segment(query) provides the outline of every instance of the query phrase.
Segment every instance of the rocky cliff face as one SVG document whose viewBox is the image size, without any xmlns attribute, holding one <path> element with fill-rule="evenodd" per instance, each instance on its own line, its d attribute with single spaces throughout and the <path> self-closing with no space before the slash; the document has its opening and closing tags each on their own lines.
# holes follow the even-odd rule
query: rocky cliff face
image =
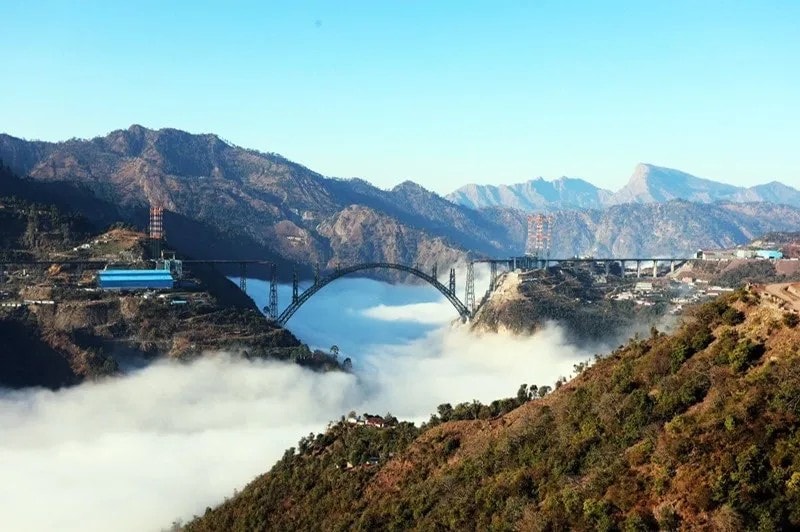
<svg viewBox="0 0 800 532">
<path fill-rule="evenodd" d="M 601 257 L 667 256 L 682 257 L 691 256 L 698 248 L 710 249 L 744 244 L 756 237 L 772 230 L 787 230 L 800 226 L 800 209 L 765 203 L 740 204 L 734 203 L 700 204 L 677 200 L 666 203 L 632 204 L 614 206 L 602 211 L 576 211 L 555 213 L 552 257 L 569 257 L 577 254 Z"/>
<path fill-rule="evenodd" d="M 441 237 L 428 238 L 419 230 L 407 227 L 390 217 L 363 206 L 353 205 L 346 208 L 319 226 L 319 233 L 328 238 L 334 251 L 333 255 L 327 265 L 329 268 L 361 262 L 364 256 L 383 257 L 384 261 L 404 264 L 409 257 L 416 257 L 414 264 L 429 272 L 434 264 L 445 265 L 465 260 L 466 254 L 461 250 L 454 247 Z"/>
</svg>

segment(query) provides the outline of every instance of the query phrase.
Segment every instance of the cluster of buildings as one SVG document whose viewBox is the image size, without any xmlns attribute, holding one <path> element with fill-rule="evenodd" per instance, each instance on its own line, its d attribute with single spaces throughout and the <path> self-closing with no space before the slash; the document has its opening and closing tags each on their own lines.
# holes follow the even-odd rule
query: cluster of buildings
<svg viewBox="0 0 800 532">
<path fill-rule="evenodd" d="M 711 285 L 707 281 L 690 277 L 683 277 L 679 282 L 675 280 L 662 280 L 655 282 L 637 282 L 631 287 L 625 290 L 614 293 L 610 298 L 619 301 L 630 301 L 639 306 L 652 306 L 660 302 L 670 303 L 671 307 L 670 313 L 679 313 L 685 305 L 699 302 L 734 290 L 734 288 Z"/>
<path fill-rule="evenodd" d="M 783 252 L 776 249 L 734 248 L 730 249 L 699 250 L 696 255 L 697 259 L 712 261 L 723 261 L 739 259 L 755 259 L 778 260 L 783 259 Z"/>
<path fill-rule="evenodd" d="M 387 424 L 385 420 L 382 416 L 376 415 L 365 414 L 362 416 L 349 416 L 346 420 L 347 424 L 355 425 L 370 426 L 378 428 L 384 428 Z"/>
<path fill-rule="evenodd" d="M 663 300 L 665 296 L 663 287 L 663 283 L 655 284 L 652 282 L 636 282 L 630 289 L 621 291 L 613 294 L 610 298 L 617 301 L 631 301 L 637 305 L 644 306 L 650 306 L 654 305 L 656 301 Z"/>
</svg>

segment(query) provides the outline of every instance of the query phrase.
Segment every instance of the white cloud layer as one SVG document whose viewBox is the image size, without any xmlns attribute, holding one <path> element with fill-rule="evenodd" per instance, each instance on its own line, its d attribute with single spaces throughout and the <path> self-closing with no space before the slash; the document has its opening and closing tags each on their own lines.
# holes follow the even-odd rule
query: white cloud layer
<svg viewBox="0 0 800 532">
<path fill-rule="evenodd" d="M 449 304 L 445 301 L 406 302 L 391 306 L 369 304 L 342 309 L 342 314 L 358 318 L 353 327 L 369 327 L 383 320 L 416 318 L 426 324 L 415 330 L 373 327 L 366 340 L 347 344 L 356 362 L 357 375 L 335 373 L 317 374 L 289 364 L 250 362 L 225 355 L 208 356 L 189 365 L 163 361 L 123 377 L 55 392 L 40 390 L 0 394 L 0 467 L 4 481 L 0 486 L 0 512 L 5 530 L 21 531 L 60 530 L 159 530 L 178 518 L 188 518 L 217 503 L 269 467 L 303 435 L 323 430 L 327 422 L 349 411 L 394 414 L 404 419 L 425 420 L 440 402 L 487 401 L 513 395 L 520 383 L 551 384 L 559 375 L 568 375 L 574 363 L 591 355 L 565 344 L 559 328 L 551 327 L 528 339 L 502 335 L 471 336 L 463 327 L 440 325 L 454 316 L 448 312 L 437 322 L 432 318 Z M 350 337 L 336 319 L 323 327 L 311 308 L 307 319 L 324 329 L 305 341 L 326 341 L 331 336 Z M 331 293 L 340 308 L 343 293 Z M 319 307 L 327 309 L 332 303 L 323 299 Z"/>
</svg>

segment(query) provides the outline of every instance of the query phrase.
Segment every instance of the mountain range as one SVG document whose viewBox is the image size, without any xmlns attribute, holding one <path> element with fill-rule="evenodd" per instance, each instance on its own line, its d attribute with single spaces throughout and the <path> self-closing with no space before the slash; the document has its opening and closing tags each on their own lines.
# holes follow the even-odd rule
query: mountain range
<svg viewBox="0 0 800 532">
<path fill-rule="evenodd" d="M 497 198 L 517 197 L 517 204 L 486 207 L 460 205 L 409 181 L 385 191 L 361 179 L 329 178 L 279 155 L 234 146 L 211 134 L 192 134 L 174 129 L 150 129 L 136 125 L 89 140 L 74 139 L 63 142 L 30 141 L 0 133 L 0 160 L 22 179 L 0 181 L 0 192 L 17 194 L 31 200 L 46 200 L 82 214 L 95 222 L 123 220 L 141 228 L 146 227 L 149 205 L 163 205 L 168 241 L 176 250 L 201 258 L 259 258 L 290 266 L 279 268 L 287 276 L 295 266 L 304 277 L 310 275 L 314 263 L 330 269 L 338 264 L 387 261 L 415 265 L 425 269 L 452 264 L 469 256 L 505 257 L 525 252 L 526 212 L 540 205 L 557 212 L 552 256 L 595 255 L 686 255 L 700 248 L 744 243 L 766 231 L 796 230 L 800 225 L 800 201 L 796 190 L 777 184 L 741 189 L 642 164 L 627 187 L 616 194 L 598 189 L 586 181 L 565 178 L 552 183 L 535 179 L 521 196 L 507 192 Z"/>
<path fill-rule="evenodd" d="M 451 201 L 475 209 L 491 207 L 508 207 L 530 212 L 553 211 L 568 209 L 600 209 L 613 205 L 629 203 L 660 203 L 672 200 L 684 200 L 701 203 L 711 203 L 720 201 L 739 202 L 770 202 L 800 207 L 800 191 L 776 181 L 751 187 L 739 187 L 694 176 L 678 170 L 642 163 L 637 165 L 627 184 L 617 192 L 601 189 L 582 179 L 562 177 L 553 181 L 547 181 L 540 177 L 523 183 L 496 186 L 470 184 L 458 189 L 447 196 Z"/>
<path fill-rule="evenodd" d="M 280 156 L 232 146 L 215 135 L 195 135 L 173 129 L 152 130 L 136 125 L 97 138 L 56 143 L 28 141 L 0 134 L 0 158 L 15 172 L 41 184 L 72 185 L 96 198 L 98 204 L 111 204 L 119 210 L 118 216 L 144 227 L 148 205 L 159 204 L 170 214 L 201 225 L 185 228 L 175 220 L 165 219 L 168 240 L 175 246 L 189 245 L 203 233 L 224 235 L 221 243 L 190 250 L 196 256 L 220 255 L 222 246 L 229 255 L 266 258 L 276 255 L 297 263 L 332 267 L 357 261 L 388 261 L 417 264 L 429 270 L 435 262 L 452 263 L 465 256 L 467 250 L 492 256 L 515 246 L 501 225 L 483 213 L 457 205 L 413 183 L 403 183 L 388 191 L 376 188 L 365 181 L 328 178 Z M 90 219 L 97 214 L 91 203 L 82 205 Z"/>
</svg>

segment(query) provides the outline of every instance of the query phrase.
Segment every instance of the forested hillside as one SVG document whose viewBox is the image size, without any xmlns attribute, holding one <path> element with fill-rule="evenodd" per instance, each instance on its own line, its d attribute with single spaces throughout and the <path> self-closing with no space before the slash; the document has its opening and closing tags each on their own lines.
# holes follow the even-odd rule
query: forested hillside
<svg viewBox="0 0 800 532">
<path fill-rule="evenodd" d="M 439 406 L 439 415 L 420 430 L 404 424 L 391 428 L 351 427 L 339 423 L 326 433 L 305 438 L 270 470 L 231 499 L 185 526 L 186 530 L 591 530 L 711 529 L 716 530 L 790 530 L 800 525 L 800 318 L 754 293 L 742 291 L 701 306 L 674 335 L 666 336 L 654 330 L 648 338 L 638 338 L 587 368 L 575 367 L 580 375 L 548 394 L 521 387 L 516 397 L 490 405 Z"/>
</svg>

